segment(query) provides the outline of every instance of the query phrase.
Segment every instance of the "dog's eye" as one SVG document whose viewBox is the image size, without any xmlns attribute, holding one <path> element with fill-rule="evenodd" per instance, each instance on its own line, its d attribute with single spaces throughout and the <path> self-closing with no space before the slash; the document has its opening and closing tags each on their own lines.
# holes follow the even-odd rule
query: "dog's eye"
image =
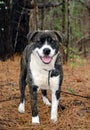
<svg viewBox="0 0 90 130">
<path fill-rule="evenodd" d="M 43 45 L 43 42 L 40 40 L 36 42 L 40 45 Z"/>
<path fill-rule="evenodd" d="M 40 40 L 37 40 L 36 43 L 36 47 L 40 48 L 43 44 L 44 43 Z"/>
<path fill-rule="evenodd" d="M 54 43 L 56 41 L 52 39 L 51 42 L 52 43 Z"/>
<path fill-rule="evenodd" d="M 47 41 L 51 43 L 52 42 L 52 38 L 50 36 L 49 38 L 48 36 Z"/>
<path fill-rule="evenodd" d="M 40 40 L 43 44 L 45 42 L 45 38 L 41 38 Z"/>
<path fill-rule="evenodd" d="M 51 43 L 54 44 L 58 41 L 52 39 Z"/>
<path fill-rule="evenodd" d="M 52 37 L 48 37 L 47 41 L 48 39 L 48 42 L 52 43 L 52 44 L 56 42 L 56 40 L 51 38 Z"/>
</svg>

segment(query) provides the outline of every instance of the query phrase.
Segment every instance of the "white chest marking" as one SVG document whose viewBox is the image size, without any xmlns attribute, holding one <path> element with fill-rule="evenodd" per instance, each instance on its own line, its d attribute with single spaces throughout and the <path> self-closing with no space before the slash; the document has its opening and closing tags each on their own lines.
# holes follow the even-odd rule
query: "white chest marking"
<svg viewBox="0 0 90 130">
<path fill-rule="evenodd" d="M 31 58 L 30 67 L 33 78 L 33 80 L 34 84 L 38 86 L 39 88 L 44 89 L 49 89 L 50 87 L 51 85 L 51 87 L 56 86 L 54 87 L 58 86 L 59 82 L 59 76 L 51 78 L 50 79 L 50 85 L 49 87 L 48 80 L 48 72 L 50 70 L 54 68 L 54 66 L 56 59 L 57 55 L 54 56 L 51 63 L 49 64 L 44 64 L 41 60 L 37 53 L 35 52 L 34 51 L 31 55 Z M 44 71 L 46 70 L 44 69 L 48 70 L 48 71 Z"/>
</svg>

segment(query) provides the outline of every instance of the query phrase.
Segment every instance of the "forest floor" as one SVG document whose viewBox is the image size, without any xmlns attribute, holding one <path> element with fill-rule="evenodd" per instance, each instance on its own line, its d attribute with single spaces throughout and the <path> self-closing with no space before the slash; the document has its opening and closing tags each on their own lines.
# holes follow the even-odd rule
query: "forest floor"
<svg viewBox="0 0 90 130">
<path fill-rule="evenodd" d="M 64 78 L 62 87 L 62 91 L 64 91 L 65 92 L 61 92 L 61 98 L 60 102 L 65 108 L 63 111 L 59 106 L 58 115 L 58 122 L 56 123 L 51 122 L 50 118 L 50 114 L 51 108 L 43 104 L 41 97 L 41 92 L 38 93 L 38 97 L 39 103 L 38 101 L 40 120 L 40 124 L 38 125 L 32 125 L 31 122 L 31 110 L 29 102 L 29 95 L 28 86 L 26 89 L 26 111 L 24 114 L 20 114 L 17 109 L 18 109 L 19 99 L 20 94 L 19 89 L 19 85 L 18 85 L 20 66 L 19 67 L 20 61 L 20 56 L 15 55 L 17 56 L 14 57 L 14 61 L 10 59 L 4 62 L 0 62 L 0 130 L 90 130 L 90 58 L 88 59 L 78 59 L 73 62 L 69 62 L 68 64 L 64 65 L 63 66 L 64 74 Z M 86 98 L 69 94 L 68 93 L 73 93 L 77 95 L 81 95 L 89 98 Z M 48 96 L 51 101 L 51 93 L 52 92 L 48 91 Z M 66 92 L 68 92 L 67 93 L 63 93 Z"/>
</svg>

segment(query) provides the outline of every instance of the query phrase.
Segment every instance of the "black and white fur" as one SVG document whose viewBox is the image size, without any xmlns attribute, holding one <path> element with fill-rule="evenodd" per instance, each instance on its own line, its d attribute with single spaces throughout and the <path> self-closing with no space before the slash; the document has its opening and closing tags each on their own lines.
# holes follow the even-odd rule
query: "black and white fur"
<svg viewBox="0 0 90 130">
<path fill-rule="evenodd" d="M 47 31 L 37 31 L 28 34 L 28 40 L 30 44 L 28 45 L 27 46 L 24 51 L 21 60 L 21 65 L 20 82 L 20 93 L 21 91 L 20 103 L 18 109 L 18 110 L 20 113 L 24 113 L 25 111 L 25 88 L 27 84 L 28 84 L 30 91 L 31 102 L 32 118 L 32 123 L 40 123 L 39 118 L 37 104 L 37 92 L 40 88 L 42 92 L 42 98 L 45 104 L 50 106 L 51 104 L 51 121 L 52 119 L 55 123 L 57 120 L 57 116 L 58 116 L 57 112 L 58 110 L 58 106 L 60 95 L 61 86 L 63 77 L 63 74 L 61 62 L 61 58 L 59 50 L 60 43 L 62 43 L 62 37 L 58 32 L 54 31 L 49 31 L 45 30 Z M 52 105 L 49 101 L 47 97 L 47 89 L 50 89 L 52 92 Z"/>
</svg>

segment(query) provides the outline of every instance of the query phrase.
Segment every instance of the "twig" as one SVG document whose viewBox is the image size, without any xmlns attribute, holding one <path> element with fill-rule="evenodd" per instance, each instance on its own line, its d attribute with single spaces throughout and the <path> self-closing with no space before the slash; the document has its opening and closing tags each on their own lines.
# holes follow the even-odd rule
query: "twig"
<svg viewBox="0 0 90 130">
<path fill-rule="evenodd" d="M 76 44 L 78 44 L 84 42 L 84 40 L 90 40 L 90 34 L 86 34 L 88 35 L 82 36 L 77 42 L 76 40 Z"/>
<path fill-rule="evenodd" d="M 68 94 L 74 96 L 76 96 L 87 99 L 90 99 L 90 96 L 83 96 L 83 95 L 68 93 L 70 92 L 61 91 L 61 93 Z M 7 102 L 13 100 L 21 98 L 18 96 L 14 96 L 16 97 L 9 97 L 9 98 L 4 100 L 0 100 L 1 104 L 3 102 Z M 27 94 L 27 96 L 28 96 L 28 95 Z"/>
<path fill-rule="evenodd" d="M 21 96 L 16 96 L 14 97 L 10 97 L 7 99 L 0 100 L 0 103 L 5 102 L 7 102 L 13 100 L 21 98 L 19 97 Z"/>
<path fill-rule="evenodd" d="M 1 88 L 3 86 L 16 86 L 18 84 L 13 82 L 7 82 L 9 83 L 0 84 Z"/>
<path fill-rule="evenodd" d="M 90 96 L 85 96 L 77 94 L 69 93 L 70 92 L 60 91 L 63 93 L 68 94 L 74 96 L 82 97 L 83 98 L 90 99 Z"/>
<path fill-rule="evenodd" d="M 38 3 L 38 8 L 40 9 L 52 7 L 57 7 L 63 4 L 61 3 L 63 2 L 49 2 L 45 3 L 44 4 L 42 3 Z M 30 2 L 30 4 L 23 7 L 19 5 L 17 5 L 21 8 L 23 8 L 29 11 L 30 10 L 35 8 L 34 4 L 31 4 Z"/>
</svg>

